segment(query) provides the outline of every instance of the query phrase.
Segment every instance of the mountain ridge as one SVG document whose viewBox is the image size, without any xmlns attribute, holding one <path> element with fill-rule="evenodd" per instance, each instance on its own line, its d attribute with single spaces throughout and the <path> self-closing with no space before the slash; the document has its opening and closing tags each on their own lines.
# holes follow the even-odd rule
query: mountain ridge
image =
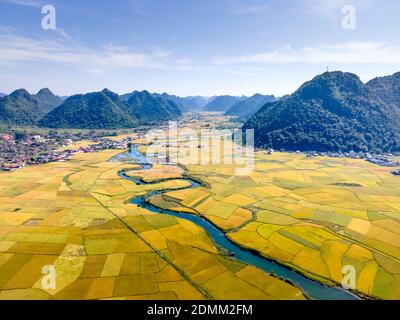
<svg viewBox="0 0 400 320">
<path fill-rule="evenodd" d="M 31 95 L 26 89 L 18 89 L 0 99 L 0 123 L 3 123 L 11 125 L 27 125 L 29 126 L 36 125 L 39 120 L 49 112 L 55 108 L 61 103 L 61 99 L 53 94 L 49 89 L 42 89 L 36 94 Z"/>
<path fill-rule="evenodd" d="M 135 90 L 127 101 L 128 105 L 130 105 L 132 109 L 132 114 L 138 119 L 142 122 L 148 124 L 160 122 L 164 121 L 175 120 L 182 116 L 182 112 L 179 107 L 175 103 L 170 100 L 165 99 L 161 97 L 156 97 L 149 92 L 145 90 L 140 92 Z"/>
<path fill-rule="evenodd" d="M 294 151 L 340 151 L 373 151 L 377 152 L 399 150 L 400 146 L 400 115 L 394 106 L 386 103 L 381 99 L 360 80 L 358 76 L 350 73 L 336 72 L 326 72 L 303 84 L 296 92 L 282 100 L 264 106 L 244 124 L 243 129 L 255 129 L 255 146 L 263 148 L 269 147 Z"/>
<path fill-rule="evenodd" d="M 131 94 L 129 99 L 125 101 L 117 94 L 107 89 L 105 89 L 100 92 L 95 92 L 71 96 L 65 100 L 62 104 L 39 121 L 39 125 L 43 127 L 56 128 L 97 129 L 117 129 L 132 128 L 141 125 L 146 125 L 158 123 L 171 120 L 177 120 L 182 114 L 178 106 L 171 101 L 160 98 L 154 97 L 147 91 L 135 91 Z"/>
<path fill-rule="evenodd" d="M 276 100 L 275 96 L 271 95 L 263 95 L 258 93 L 246 99 L 235 104 L 229 109 L 225 112 L 225 115 L 229 115 L 246 116 L 250 115 L 258 111 L 261 107 L 267 103 L 275 102 Z"/>
<path fill-rule="evenodd" d="M 381 77 L 377 77 L 373 79 L 366 83 L 366 86 L 372 91 L 381 99 L 387 103 L 400 107 L 400 71 L 392 75 Z"/>
<path fill-rule="evenodd" d="M 229 109 L 235 104 L 241 101 L 246 99 L 248 97 L 238 97 L 226 95 L 221 95 L 223 96 L 218 96 L 216 97 L 203 108 L 203 111 L 214 112 L 225 112 Z"/>
<path fill-rule="evenodd" d="M 65 129 L 69 128 L 80 129 L 106 129 L 127 128 L 136 126 L 139 122 L 131 116 L 127 116 L 129 113 L 129 106 L 120 99 L 118 95 L 106 89 L 102 91 L 75 95 L 68 98 L 59 106 L 39 121 L 39 125 L 43 127 L 54 128 L 61 128 Z"/>
</svg>

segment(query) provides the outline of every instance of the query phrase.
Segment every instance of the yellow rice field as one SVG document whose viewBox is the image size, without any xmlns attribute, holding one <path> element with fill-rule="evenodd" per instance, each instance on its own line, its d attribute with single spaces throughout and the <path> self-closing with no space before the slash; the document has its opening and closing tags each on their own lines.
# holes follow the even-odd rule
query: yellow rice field
<svg viewBox="0 0 400 320">
<path fill-rule="evenodd" d="M 190 190 L 174 191 L 164 194 L 164 200 L 186 207 L 205 217 L 227 233 L 228 237 L 243 247 L 255 250 L 266 257 L 275 260 L 324 283 L 341 285 L 343 277 L 342 270 L 344 266 L 353 266 L 356 271 L 356 291 L 365 296 L 383 299 L 400 299 L 400 178 L 391 174 L 392 168 L 381 167 L 365 161 L 356 159 L 319 157 L 309 157 L 304 154 L 294 154 L 277 152 L 270 155 L 262 151 L 255 152 L 254 167 L 248 175 L 237 174 L 234 164 L 186 164 L 188 174 L 206 183 L 205 187 Z M 177 140 L 178 148 L 182 148 L 184 142 Z"/>
<path fill-rule="evenodd" d="M 190 222 L 163 215 L 157 215 L 128 203 L 131 198 L 154 189 L 175 189 L 183 187 L 186 182 L 179 180 L 169 180 L 158 184 L 139 186 L 118 176 L 118 171 L 136 166 L 107 161 L 121 151 L 108 150 L 99 153 L 77 154 L 69 161 L 25 168 L 14 172 L 0 173 L 0 299 L 250 299 L 305 299 L 299 289 L 259 270 L 230 259 L 218 251 L 204 231 Z M 56 288 L 45 288 L 42 283 L 45 277 L 42 269 L 46 266 L 54 266 L 56 271 Z M 181 172 L 175 170 L 155 167 L 146 179 L 172 178 Z M 193 196 L 187 204 L 192 204 L 197 198 Z"/>
</svg>

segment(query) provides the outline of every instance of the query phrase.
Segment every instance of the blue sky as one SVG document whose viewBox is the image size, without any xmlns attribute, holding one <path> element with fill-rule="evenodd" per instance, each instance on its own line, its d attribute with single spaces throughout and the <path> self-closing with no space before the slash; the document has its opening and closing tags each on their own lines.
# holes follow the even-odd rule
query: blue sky
<svg viewBox="0 0 400 320">
<path fill-rule="evenodd" d="M 215 95 L 219 94 L 250 95 L 258 93 L 281 95 L 292 93 L 305 81 L 326 70 L 340 70 L 357 73 L 363 81 L 400 71 L 400 18 L 400 1 L 396 0 L 147 0 L 116 0 L 112 1 L 78 0 L 0 0 L 0 92 L 8 93 L 15 89 L 22 87 L 34 92 L 43 87 L 48 87 L 57 94 L 66 95 L 100 90 L 106 87 L 119 93 L 145 89 L 154 92 L 166 92 L 181 95 Z M 52 5 L 56 8 L 57 30 L 42 30 L 42 5 Z M 356 10 L 356 29 L 350 30 L 342 29 L 342 7 L 351 4 Z"/>
</svg>

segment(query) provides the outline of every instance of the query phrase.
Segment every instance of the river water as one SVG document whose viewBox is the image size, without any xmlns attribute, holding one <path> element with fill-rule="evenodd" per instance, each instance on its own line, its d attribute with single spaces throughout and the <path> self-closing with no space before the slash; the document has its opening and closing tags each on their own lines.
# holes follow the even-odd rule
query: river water
<svg viewBox="0 0 400 320">
<path fill-rule="evenodd" d="M 177 213 L 172 211 L 158 208 L 145 200 L 157 194 L 162 194 L 171 190 L 162 190 L 160 191 L 152 191 L 143 196 L 133 199 L 132 203 L 155 213 L 167 215 L 193 222 L 204 230 L 210 237 L 215 245 L 223 249 L 231 254 L 233 259 L 258 268 L 277 277 L 292 283 L 302 290 L 309 298 L 317 300 L 357 300 L 361 298 L 339 287 L 329 287 L 308 278 L 282 265 L 276 263 L 255 253 L 246 250 L 237 245 L 227 238 L 224 232 L 208 221 L 200 216 L 186 213 Z M 148 159 L 133 146 L 130 151 L 130 153 L 121 156 L 128 157 L 132 162 L 143 165 L 140 170 L 151 170 L 153 160 Z M 141 185 L 146 184 L 142 180 L 131 178 L 121 172 L 120 176 Z M 192 179 L 182 178 L 191 184 L 188 188 L 196 188 L 202 186 Z"/>
</svg>

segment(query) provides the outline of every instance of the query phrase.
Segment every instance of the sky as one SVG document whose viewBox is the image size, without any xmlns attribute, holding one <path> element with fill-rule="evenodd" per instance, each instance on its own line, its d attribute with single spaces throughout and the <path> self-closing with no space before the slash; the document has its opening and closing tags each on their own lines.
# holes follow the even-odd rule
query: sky
<svg viewBox="0 0 400 320">
<path fill-rule="evenodd" d="M 33 94 L 45 86 L 61 96 L 97 91 L 107 88 L 120 94 L 140 90 L 155 92 L 166 92 L 182 96 L 195 95 L 209 96 L 227 94 L 240 96 L 258 93 L 280 96 L 294 92 L 302 83 L 327 70 L 339 70 L 358 74 L 363 81 L 400 71 L 400 1 L 396 0 L 171 0 L 117 0 L 109 1 L 87 0 L 0 0 L 0 92 L 9 93 L 18 88 L 25 88 Z M 41 12 L 46 4 L 55 8 L 55 29 L 44 29 L 41 22 L 47 16 Z"/>
</svg>

